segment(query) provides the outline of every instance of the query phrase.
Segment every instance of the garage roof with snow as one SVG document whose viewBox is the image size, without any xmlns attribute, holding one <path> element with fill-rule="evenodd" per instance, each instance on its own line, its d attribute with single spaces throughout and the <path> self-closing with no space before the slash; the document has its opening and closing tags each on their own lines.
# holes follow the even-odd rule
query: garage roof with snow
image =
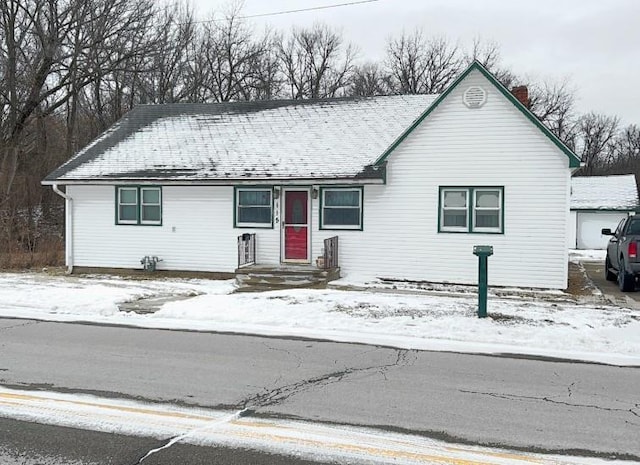
<svg viewBox="0 0 640 465">
<path fill-rule="evenodd" d="M 575 210 L 620 210 L 627 211 L 634 210 L 639 207 L 638 193 L 635 176 L 631 174 L 629 175 L 599 176 L 572 177 L 570 209 Z"/>
</svg>

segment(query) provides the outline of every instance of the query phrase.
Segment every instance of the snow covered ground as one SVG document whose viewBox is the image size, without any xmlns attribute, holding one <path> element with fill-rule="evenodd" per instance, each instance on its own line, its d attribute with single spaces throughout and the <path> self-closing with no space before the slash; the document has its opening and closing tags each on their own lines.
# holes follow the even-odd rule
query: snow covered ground
<svg viewBox="0 0 640 465">
<path fill-rule="evenodd" d="M 640 311 L 612 306 L 595 296 L 590 300 L 577 303 L 561 291 L 527 292 L 523 290 L 502 291 L 491 295 L 488 302 L 489 319 L 476 318 L 477 297 L 472 288 L 442 286 L 428 291 L 390 288 L 364 291 L 324 290 L 293 290 L 258 293 L 233 293 L 234 281 L 171 279 L 138 280 L 107 276 L 55 276 L 45 273 L 0 273 L 0 316 L 57 321 L 80 321 L 154 328 L 230 332 L 264 335 L 294 336 L 383 345 L 409 349 L 440 350 L 473 353 L 513 353 L 601 362 L 619 365 L 640 365 Z M 138 308 L 154 311 L 146 313 L 130 311 Z"/>
<path fill-rule="evenodd" d="M 577 262 L 584 261 L 588 261 L 605 262 L 606 250 L 588 250 L 571 249 L 569 255 L 570 261 Z"/>
</svg>

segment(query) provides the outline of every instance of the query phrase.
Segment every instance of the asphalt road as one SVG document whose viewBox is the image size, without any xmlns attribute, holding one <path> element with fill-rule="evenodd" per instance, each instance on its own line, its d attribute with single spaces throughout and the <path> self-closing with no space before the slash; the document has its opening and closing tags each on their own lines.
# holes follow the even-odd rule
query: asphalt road
<svg viewBox="0 0 640 465">
<path fill-rule="evenodd" d="M 0 384 L 11 387 L 92 393 L 99 395 L 175 403 L 236 411 L 246 407 L 259 415 L 373 427 L 416 433 L 431 437 L 524 450 L 633 458 L 640 461 L 640 369 L 632 368 L 447 353 L 409 351 L 351 344 L 229 335 L 0 319 Z"/>
<path fill-rule="evenodd" d="M 5 465 L 136 465 L 148 450 L 158 447 L 165 442 L 156 439 L 135 437 L 38 424 L 0 418 L 0 464 Z M 203 447 L 181 444 L 177 444 L 169 449 L 143 460 L 145 465 L 318 465 L 318 463 L 294 457 L 287 457 L 256 451 L 241 449 Z"/>
</svg>

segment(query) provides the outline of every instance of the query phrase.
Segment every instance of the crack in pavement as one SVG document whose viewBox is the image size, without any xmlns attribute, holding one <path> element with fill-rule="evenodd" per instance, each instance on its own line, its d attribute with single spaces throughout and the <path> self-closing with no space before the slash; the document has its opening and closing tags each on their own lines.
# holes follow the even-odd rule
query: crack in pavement
<svg viewBox="0 0 640 465">
<path fill-rule="evenodd" d="M 401 366 L 408 366 L 417 360 L 416 350 L 397 349 L 395 361 L 387 364 L 358 368 L 351 368 L 326 374 L 269 390 L 244 399 L 234 406 L 238 411 L 221 420 L 216 420 L 200 428 L 192 430 L 177 436 L 170 438 L 162 445 L 149 451 L 132 465 L 140 465 L 150 456 L 168 448 L 197 432 L 203 431 L 253 413 L 256 408 L 272 406 L 284 401 L 294 395 L 308 390 L 315 387 L 324 386 L 338 382 L 351 375 L 373 371 L 377 371 L 386 377 L 386 371 L 391 368 Z M 289 351 L 282 349 L 276 349 L 264 344 L 269 348 L 275 350 L 281 350 L 291 355 Z M 298 367 L 302 365 L 302 360 L 298 355 L 299 363 Z"/>
<path fill-rule="evenodd" d="M 292 357 L 296 359 L 297 363 L 296 368 L 300 368 L 303 362 L 302 357 L 294 352 L 284 349 L 270 346 L 267 342 L 262 342 L 262 345 L 266 347 L 267 349 L 279 352 L 283 352 Z M 274 379 L 273 385 L 277 385 L 283 378 L 283 374 L 279 374 L 275 380 Z"/>
<path fill-rule="evenodd" d="M 302 364 L 302 357 L 301 357 L 297 354 L 296 353 L 289 350 L 275 347 L 273 347 L 266 342 L 262 342 L 262 345 L 266 347 L 267 349 L 279 352 L 283 352 L 292 357 L 296 359 L 297 363 L 296 368 L 299 368 Z"/>
<path fill-rule="evenodd" d="M 572 388 L 575 384 L 575 382 L 572 382 L 567 388 L 568 393 L 568 397 L 571 397 L 572 395 Z"/>
<path fill-rule="evenodd" d="M 527 401 L 541 401 L 559 405 L 563 405 L 571 407 L 589 408 L 606 411 L 615 412 L 625 412 L 640 418 L 640 413 L 635 411 L 640 408 L 640 404 L 636 404 L 629 409 L 620 408 L 606 407 L 590 404 L 580 404 L 557 400 L 546 396 L 542 397 L 518 395 L 514 394 L 504 394 L 489 392 L 484 392 L 458 389 L 458 391 L 462 393 L 481 395 L 483 395 L 506 400 Z"/>
<path fill-rule="evenodd" d="M 405 366 L 415 362 L 416 357 L 415 352 L 404 349 L 396 350 L 397 356 L 395 361 L 391 363 L 358 368 L 347 368 L 343 370 L 329 373 L 300 381 L 263 392 L 247 398 L 238 403 L 236 407 L 252 411 L 257 408 L 271 406 L 278 404 L 299 393 L 307 391 L 313 388 L 333 384 L 341 381 L 351 375 L 377 371 L 384 376 L 387 370 L 393 367 L 400 366 Z M 410 351 L 413 356 L 411 359 L 409 356 Z"/>
<path fill-rule="evenodd" d="M 41 321 L 37 320 L 29 320 L 29 321 L 22 323 L 9 326 L 1 327 L 0 326 L 0 331 L 3 331 L 31 325 L 33 325 L 41 323 Z"/>
</svg>

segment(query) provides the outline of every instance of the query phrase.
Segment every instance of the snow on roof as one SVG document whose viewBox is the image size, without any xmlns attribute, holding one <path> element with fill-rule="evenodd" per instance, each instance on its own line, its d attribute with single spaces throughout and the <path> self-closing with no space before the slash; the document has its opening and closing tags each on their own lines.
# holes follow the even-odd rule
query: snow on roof
<svg viewBox="0 0 640 465">
<path fill-rule="evenodd" d="M 402 95 L 392 96 L 301 101 L 277 101 L 199 104 L 142 105 L 133 109 L 111 128 L 73 158 L 48 176 L 45 181 L 135 180 L 160 179 L 202 181 L 244 179 L 297 179 L 382 178 L 381 174 L 370 166 L 435 100 L 436 95 Z"/>
<path fill-rule="evenodd" d="M 574 177 L 572 179 L 571 196 L 571 209 L 578 210 L 592 209 L 615 210 L 632 210 L 638 207 L 638 194 L 635 175 L 629 175 Z"/>
</svg>

